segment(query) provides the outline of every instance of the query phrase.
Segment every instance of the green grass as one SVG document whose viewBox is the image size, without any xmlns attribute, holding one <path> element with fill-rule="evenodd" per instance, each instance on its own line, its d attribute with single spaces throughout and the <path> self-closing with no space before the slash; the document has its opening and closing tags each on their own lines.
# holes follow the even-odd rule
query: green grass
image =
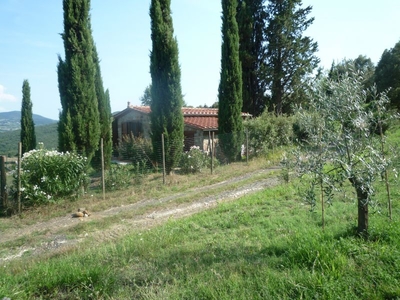
<svg viewBox="0 0 400 300">
<path fill-rule="evenodd" d="M 148 230 L 136 231 L 122 239 L 101 245 L 83 242 L 79 247 L 46 259 L 21 258 L 17 261 L 3 263 L 0 274 L 0 298 L 6 296 L 12 299 L 325 299 L 400 299 L 400 242 L 399 205 L 395 201 L 394 206 L 396 220 L 389 222 L 384 212 L 370 215 L 370 240 L 355 238 L 356 208 L 353 201 L 336 201 L 326 212 L 326 229 L 322 232 L 319 212 L 309 213 L 309 207 L 297 198 L 294 185 L 281 185 L 240 199 L 234 202 L 220 204 L 215 208 L 181 220 L 170 220 L 166 224 Z"/>
</svg>

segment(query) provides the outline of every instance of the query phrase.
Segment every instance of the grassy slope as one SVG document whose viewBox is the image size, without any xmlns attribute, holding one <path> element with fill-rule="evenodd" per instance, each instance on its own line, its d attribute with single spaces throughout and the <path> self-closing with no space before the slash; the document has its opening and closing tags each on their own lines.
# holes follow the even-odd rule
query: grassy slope
<svg viewBox="0 0 400 300">
<path fill-rule="evenodd" d="M 5 263 L 0 274 L 0 298 L 4 296 L 17 299 L 48 298 L 91 299 L 264 299 L 400 299 L 400 245 L 399 202 L 393 201 L 393 221 L 388 221 L 383 183 L 378 183 L 378 196 L 382 206 L 370 216 L 370 239 L 366 241 L 354 237 L 354 226 L 356 222 L 356 206 L 352 200 L 339 198 L 326 211 L 326 231 L 321 230 L 321 215 L 319 211 L 311 213 L 308 206 L 297 197 L 295 183 L 265 190 L 230 203 L 220 204 L 213 209 L 182 220 L 170 220 L 167 224 L 145 231 L 132 230 L 132 234 L 116 242 L 96 246 L 89 238 L 77 249 L 45 260 L 35 260 L 31 258 Z M 398 199 L 400 192 L 397 182 L 392 179 L 392 199 Z M 391 142 L 397 142 L 396 136 Z"/>
<path fill-rule="evenodd" d="M 365 241 L 353 237 L 353 227 L 356 221 L 356 208 L 353 202 L 336 201 L 327 211 L 325 232 L 321 229 L 319 212 L 310 213 L 307 206 L 298 199 L 293 185 L 285 185 L 242 198 L 235 202 L 218 205 L 215 209 L 178 221 L 171 220 L 165 225 L 143 232 L 135 232 L 116 243 L 93 246 L 89 240 L 76 250 L 39 262 L 30 260 L 7 263 L 0 274 L 0 297 L 7 296 L 18 299 L 31 299 L 35 297 L 86 299 L 91 297 L 103 299 L 293 299 L 299 298 L 308 299 L 392 299 L 400 296 L 400 228 L 398 219 L 389 223 L 384 213 L 371 216 L 371 240 Z M 396 219 L 399 211 L 399 205 L 395 203 Z M 400 193 L 397 188 L 393 195 Z"/>
</svg>

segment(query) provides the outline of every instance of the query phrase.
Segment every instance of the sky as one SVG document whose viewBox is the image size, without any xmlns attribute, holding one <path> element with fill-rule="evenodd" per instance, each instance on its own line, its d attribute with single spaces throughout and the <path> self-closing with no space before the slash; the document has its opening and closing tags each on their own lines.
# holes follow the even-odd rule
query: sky
<svg viewBox="0 0 400 300">
<path fill-rule="evenodd" d="M 58 89 L 57 72 L 58 54 L 64 59 L 64 46 L 60 35 L 63 31 L 63 19 L 62 0 L 0 0 L 0 112 L 21 110 L 22 85 L 25 78 L 29 81 L 34 114 L 57 120 L 61 106 Z M 150 0 L 118 0 L 113 2 L 101 0 L 91 0 L 91 21 L 94 39 L 101 62 L 100 63 L 104 86 L 110 93 L 112 113 L 126 108 L 128 102 L 134 105 L 140 105 L 140 99 L 146 87 L 151 83 L 149 54 L 152 47 L 149 14 Z M 400 39 L 400 0 L 369 1 L 361 0 L 303 0 L 303 7 L 310 5 L 314 8 L 309 16 L 315 18 L 314 22 L 305 33 L 318 43 L 319 50 L 316 54 L 321 60 L 320 66 L 328 70 L 333 61 L 338 62 L 344 59 L 353 59 L 363 54 L 377 64 L 384 50 L 392 48 Z M 178 41 L 182 91 L 187 104 L 195 107 L 204 104 L 211 105 L 217 100 L 220 71 L 221 41 L 221 0 L 171 0 L 174 33 Z"/>
</svg>

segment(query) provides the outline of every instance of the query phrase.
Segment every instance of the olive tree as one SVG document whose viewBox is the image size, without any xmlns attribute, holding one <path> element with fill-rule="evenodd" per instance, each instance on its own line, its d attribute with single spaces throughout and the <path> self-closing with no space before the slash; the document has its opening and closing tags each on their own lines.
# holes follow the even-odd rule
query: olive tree
<svg viewBox="0 0 400 300">
<path fill-rule="evenodd" d="M 312 186 L 319 185 L 321 188 L 322 204 L 324 193 L 331 197 L 333 190 L 348 180 L 355 191 L 357 197 L 358 221 L 357 232 L 364 237 L 368 237 L 368 209 L 374 194 L 374 183 L 386 170 L 390 162 L 390 157 L 384 154 L 384 137 L 378 127 L 382 125 L 383 119 L 387 114 L 386 108 L 390 102 L 386 94 L 378 94 L 375 88 L 364 90 L 362 73 L 345 73 L 340 80 L 332 80 L 328 78 L 324 78 L 317 82 L 313 90 L 308 108 L 298 108 L 295 114 L 302 131 L 306 132 L 306 139 L 300 143 L 300 150 L 304 155 L 296 154 L 297 160 L 295 165 L 300 175 L 308 174 L 312 179 Z"/>
</svg>

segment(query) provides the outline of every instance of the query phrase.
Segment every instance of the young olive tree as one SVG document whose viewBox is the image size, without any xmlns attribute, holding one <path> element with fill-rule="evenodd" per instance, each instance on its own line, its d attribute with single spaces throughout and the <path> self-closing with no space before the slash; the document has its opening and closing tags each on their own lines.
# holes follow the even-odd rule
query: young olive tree
<svg viewBox="0 0 400 300">
<path fill-rule="evenodd" d="M 337 81 L 325 78 L 316 83 L 311 100 L 307 109 L 299 108 L 296 116 L 302 131 L 306 133 L 306 140 L 301 143 L 301 150 L 305 155 L 296 154 L 297 159 L 296 166 L 300 175 L 308 174 L 312 179 L 312 186 L 317 185 L 321 187 L 321 196 L 323 201 L 324 192 L 330 196 L 333 189 L 339 187 L 348 179 L 355 191 L 357 197 L 358 217 L 357 233 L 365 237 L 368 237 L 368 208 L 371 203 L 374 192 L 373 182 L 382 175 L 389 165 L 389 157 L 384 155 L 382 145 L 382 132 L 376 127 L 382 125 L 382 119 L 389 103 L 388 97 L 384 94 L 378 94 L 375 88 L 366 91 L 363 86 L 363 78 L 361 73 L 343 74 L 341 79 Z"/>
</svg>

